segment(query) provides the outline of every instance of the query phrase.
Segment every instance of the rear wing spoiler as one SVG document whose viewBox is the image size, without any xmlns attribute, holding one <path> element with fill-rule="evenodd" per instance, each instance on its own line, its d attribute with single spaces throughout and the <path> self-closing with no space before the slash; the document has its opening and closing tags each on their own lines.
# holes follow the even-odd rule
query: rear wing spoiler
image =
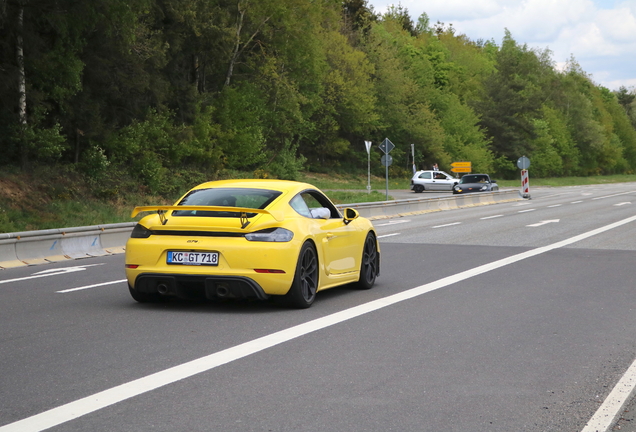
<svg viewBox="0 0 636 432">
<path fill-rule="evenodd" d="M 258 209 L 241 207 L 219 206 L 201 206 L 183 205 L 181 206 L 138 206 L 133 209 L 131 217 L 136 217 L 139 213 L 156 211 L 159 215 L 163 224 L 165 224 L 167 220 L 165 213 L 171 211 L 210 211 L 233 212 L 240 213 L 240 217 L 243 229 L 248 224 L 247 219 L 248 219 L 247 214 L 253 213 L 262 214 L 266 214 L 272 216 L 276 221 L 280 222 L 284 219 L 284 215 L 282 211 L 270 211 L 263 209 Z"/>
</svg>

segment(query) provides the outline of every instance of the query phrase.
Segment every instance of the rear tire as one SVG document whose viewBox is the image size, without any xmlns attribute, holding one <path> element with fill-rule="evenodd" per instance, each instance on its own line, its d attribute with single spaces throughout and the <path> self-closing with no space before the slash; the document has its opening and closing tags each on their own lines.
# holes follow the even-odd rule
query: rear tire
<svg viewBox="0 0 636 432">
<path fill-rule="evenodd" d="M 162 302 L 166 300 L 166 298 L 157 293 L 143 293 L 138 291 L 134 289 L 129 285 L 129 290 L 130 294 L 134 300 L 140 303 L 155 303 Z"/>
<path fill-rule="evenodd" d="M 315 249 L 311 242 L 306 242 L 302 247 L 300 252 L 292 285 L 289 291 L 285 296 L 288 305 L 295 308 L 302 309 L 309 308 L 314 302 L 316 295 L 318 283 L 318 265 L 317 254 Z"/>
<path fill-rule="evenodd" d="M 413 189 L 415 193 L 422 193 L 425 189 L 423 185 L 417 184 L 415 185 L 414 185 Z"/>
<path fill-rule="evenodd" d="M 375 235 L 372 233 L 368 233 L 364 243 L 363 250 L 359 281 L 355 285 L 361 289 L 368 289 L 372 288 L 379 273 L 379 257 Z"/>
</svg>

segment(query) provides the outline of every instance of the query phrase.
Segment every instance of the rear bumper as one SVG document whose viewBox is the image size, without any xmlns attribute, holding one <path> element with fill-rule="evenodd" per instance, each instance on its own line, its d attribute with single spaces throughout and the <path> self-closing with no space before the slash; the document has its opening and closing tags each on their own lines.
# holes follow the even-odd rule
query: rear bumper
<svg viewBox="0 0 636 432">
<path fill-rule="evenodd" d="M 173 274 L 161 274 L 145 273 L 137 276 L 133 289 L 143 293 L 156 294 L 194 300 L 208 299 L 212 300 L 221 299 L 241 299 L 264 300 L 269 298 L 260 285 L 248 277 L 234 276 L 220 276 Z"/>
</svg>

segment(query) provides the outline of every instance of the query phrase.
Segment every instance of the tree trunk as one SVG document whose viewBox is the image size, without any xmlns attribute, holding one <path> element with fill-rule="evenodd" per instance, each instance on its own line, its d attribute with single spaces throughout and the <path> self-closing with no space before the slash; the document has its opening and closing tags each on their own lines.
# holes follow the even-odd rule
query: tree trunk
<svg viewBox="0 0 636 432">
<path fill-rule="evenodd" d="M 243 23 L 246 10 L 241 8 L 241 1 L 239 0 L 238 5 L 237 4 L 239 15 L 237 19 L 236 35 L 236 39 L 225 80 L 224 87 L 229 86 L 233 75 L 234 68 L 240 56 L 245 49 L 259 33 L 264 24 L 268 22 L 271 16 L 267 17 L 262 21 L 254 32 L 244 44 L 241 44 L 241 35 L 243 28 Z"/>
<path fill-rule="evenodd" d="M 233 51 L 228 68 L 224 85 L 226 87 L 230 85 L 231 78 L 233 74 L 233 70 L 238 58 L 241 51 L 241 46 L 240 41 L 242 28 L 245 11 L 240 9 L 240 1 L 238 6 L 239 12 L 239 16 L 237 21 L 236 34 L 236 39 Z"/>
<path fill-rule="evenodd" d="M 18 5 L 16 48 L 16 52 L 18 72 L 18 86 L 19 100 L 18 104 L 20 132 L 21 136 L 21 158 L 22 168 L 26 170 L 28 163 L 28 148 L 25 135 L 27 124 L 26 81 L 24 59 L 23 34 L 24 28 L 24 4 L 21 0 Z"/>
</svg>

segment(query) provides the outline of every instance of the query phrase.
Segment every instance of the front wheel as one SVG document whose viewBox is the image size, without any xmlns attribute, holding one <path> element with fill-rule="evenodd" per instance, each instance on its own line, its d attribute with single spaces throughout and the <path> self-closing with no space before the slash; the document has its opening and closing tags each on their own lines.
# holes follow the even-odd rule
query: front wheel
<svg viewBox="0 0 636 432">
<path fill-rule="evenodd" d="M 425 190 L 424 186 L 420 184 L 415 184 L 417 185 L 414 185 L 413 189 L 415 193 L 421 193 Z"/>
<path fill-rule="evenodd" d="M 356 286 L 361 289 L 370 289 L 374 285 L 376 278 L 379 273 L 379 257 L 375 235 L 372 233 L 368 233 L 364 243 L 363 250 L 359 281 L 357 282 Z"/>
<path fill-rule="evenodd" d="M 289 291 L 285 296 L 288 304 L 293 307 L 301 309 L 309 308 L 315 300 L 318 282 L 318 263 L 316 251 L 314 247 L 310 242 L 306 242 L 302 247 L 300 252 L 292 285 Z"/>
</svg>

